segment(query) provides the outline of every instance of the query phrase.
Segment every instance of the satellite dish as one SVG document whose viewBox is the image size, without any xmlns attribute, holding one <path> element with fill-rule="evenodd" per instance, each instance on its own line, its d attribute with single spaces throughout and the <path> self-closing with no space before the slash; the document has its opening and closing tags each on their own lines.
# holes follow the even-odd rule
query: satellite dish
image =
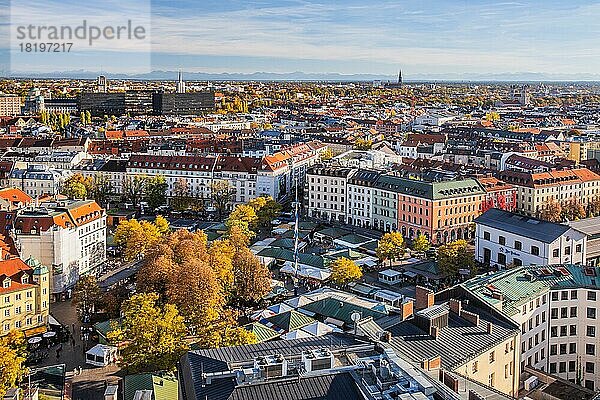
<svg viewBox="0 0 600 400">
<path fill-rule="evenodd" d="M 356 323 L 357 322 L 361 319 L 361 314 L 358 312 L 353 312 L 350 317 L 351 317 L 351 320 Z"/>
</svg>

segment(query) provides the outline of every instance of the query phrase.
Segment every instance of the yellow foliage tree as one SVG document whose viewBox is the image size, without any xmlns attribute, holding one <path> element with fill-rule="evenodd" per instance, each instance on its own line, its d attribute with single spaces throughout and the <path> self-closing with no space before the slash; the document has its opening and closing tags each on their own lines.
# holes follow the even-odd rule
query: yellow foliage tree
<svg viewBox="0 0 600 400">
<path fill-rule="evenodd" d="M 403 237 L 401 233 L 397 231 L 395 231 L 384 234 L 378 243 L 378 246 L 376 250 L 376 254 L 381 261 L 390 260 L 390 266 L 392 261 L 396 260 L 404 255 L 404 241 Z"/>
<path fill-rule="evenodd" d="M 359 266 L 353 261 L 345 257 L 341 257 L 332 262 L 329 266 L 331 270 L 331 274 L 330 279 L 337 284 L 341 285 L 345 285 L 362 277 L 362 272 Z"/>
</svg>

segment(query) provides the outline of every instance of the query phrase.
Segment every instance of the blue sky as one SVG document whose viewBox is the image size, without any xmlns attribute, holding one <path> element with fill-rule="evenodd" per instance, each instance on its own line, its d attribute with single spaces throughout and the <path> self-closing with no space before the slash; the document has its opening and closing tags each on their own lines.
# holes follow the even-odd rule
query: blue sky
<svg viewBox="0 0 600 400">
<path fill-rule="evenodd" d="M 12 5 L 24 16 L 41 7 L 47 15 L 58 15 L 56 24 L 68 13 L 75 19 L 100 17 L 108 21 L 112 12 L 120 18 L 147 21 L 151 16 L 151 52 L 145 46 L 114 49 L 110 45 L 84 49 L 76 54 L 21 60 L 14 66 L 27 72 L 43 69 L 64 70 L 82 69 L 115 72 L 140 72 L 144 69 L 210 72 L 324 72 L 384 74 L 395 75 L 400 66 L 407 77 L 412 74 L 537 72 L 551 74 L 587 74 L 600 72 L 600 2 L 572 0 L 508 1 L 397 0 L 295 1 L 290 0 L 224 1 L 109 0 L 93 5 L 74 0 L 21 0 Z"/>
</svg>

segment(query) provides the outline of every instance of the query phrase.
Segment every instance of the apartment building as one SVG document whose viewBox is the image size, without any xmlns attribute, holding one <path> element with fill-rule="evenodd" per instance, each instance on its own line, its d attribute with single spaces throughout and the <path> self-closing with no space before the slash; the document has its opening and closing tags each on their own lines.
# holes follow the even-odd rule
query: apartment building
<svg viewBox="0 0 600 400">
<path fill-rule="evenodd" d="M 0 336 L 4 336 L 12 330 L 20 330 L 29 336 L 45 332 L 48 320 L 49 306 L 49 291 L 50 277 L 49 270 L 35 259 L 31 257 L 24 262 L 19 258 L 6 254 L 3 247 L 0 266 Z"/>
<path fill-rule="evenodd" d="M 572 264 L 585 265 L 587 257 L 587 235 L 566 225 L 553 223 L 497 209 L 490 209 L 475 219 L 475 258 L 480 262 L 498 267 L 528 265 Z"/>
<path fill-rule="evenodd" d="M 552 265 L 550 266 L 522 266 L 474 278 L 460 285 L 477 298 L 511 318 L 521 327 L 520 359 L 520 370 L 529 366 L 563 378 L 592 390 L 597 390 L 600 384 L 600 375 L 597 370 L 600 366 L 600 339 L 598 318 L 600 287 L 598 280 L 600 268 L 571 265 Z"/>
<path fill-rule="evenodd" d="M 355 226 L 368 228 L 372 227 L 373 221 L 373 212 L 372 201 L 375 184 L 379 178 L 380 172 L 372 170 L 360 169 L 349 178 L 347 184 L 347 223 Z"/>
<path fill-rule="evenodd" d="M 20 96 L 14 95 L 0 95 L 0 116 L 16 116 L 21 114 L 21 100 Z"/>
<path fill-rule="evenodd" d="M 57 296 L 73 287 L 80 276 L 97 272 L 98 268 L 106 261 L 106 213 L 93 199 L 84 201 L 71 201 L 56 203 L 44 203 L 43 207 L 22 209 L 17 211 L 0 211 L 0 217 L 5 223 L 0 229 L 4 235 L 11 235 L 17 249 L 21 255 L 30 255 L 37 259 L 52 270 L 50 288 L 52 295 Z"/>
<path fill-rule="evenodd" d="M 19 168 L 15 167 L 11 172 L 9 180 L 9 186 L 17 188 L 21 190 L 31 197 L 36 198 L 48 195 L 53 196 L 59 194 L 63 182 L 71 175 L 71 171 L 51 168 L 46 165 L 36 164 L 30 164 L 23 168 Z"/>
<path fill-rule="evenodd" d="M 516 199 L 516 210 L 530 216 L 538 216 L 540 211 L 544 208 L 551 199 L 563 203 L 574 200 L 581 202 L 584 207 L 600 196 L 600 176 L 586 168 L 575 168 L 577 169 L 552 170 L 545 172 L 532 173 L 513 171 L 504 171 L 499 174 L 499 179 L 515 186 L 517 190 Z"/>
<path fill-rule="evenodd" d="M 351 168 L 341 167 L 316 166 L 308 170 L 307 177 L 307 181 L 309 194 L 308 203 L 308 216 L 331 221 L 346 222 L 347 218 L 348 178 L 357 171 Z"/>
</svg>

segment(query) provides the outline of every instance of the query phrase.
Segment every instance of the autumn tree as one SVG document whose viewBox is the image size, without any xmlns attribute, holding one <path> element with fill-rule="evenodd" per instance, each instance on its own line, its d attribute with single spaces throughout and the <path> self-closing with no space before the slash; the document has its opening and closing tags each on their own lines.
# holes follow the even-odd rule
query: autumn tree
<svg viewBox="0 0 600 400">
<path fill-rule="evenodd" d="M 168 222 L 163 216 L 159 215 L 155 217 L 154 224 L 155 225 L 160 235 L 163 236 L 169 233 L 170 231 L 170 227 Z"/>
<path fill-rule="evenodd" d="M 27 355 L 26 348 L 26 343 L 24 334 L 20 331 L 12 330 L 5 336 L 0 339 L 0 398 L 3 398 L 8 389 L 16 386 L 28 372 L 24 364 Z"/>
<path fill-rule="evenodd" d="M 174 183 L 173 188 L 171 202 L 171 206 L 176 210 L 182 211 L 187 209 L 191 203 L 190 189 L 187 180 L 180 178 Z"/>
<path fill-rule="evenodd" d="M 370 150 L 372 147 L 373 143 L 371 140 L 361 139 L 363 138 L 358 138 L 354 143 L 354 148 L 358 150 Z"/>
<path fill-rule="evenodd" d="M 334 153 L 333 152 L 330 148 L 327 148 L 321 152 L 319 156 L 321 161 L 325 161 L 329 160 L 334 157 Z"/>
<path fill-rule="evenodd" d="M 158 221 L 161 225 L 161 229 L 154 223 L 146 221 L 139 222 L 135 219 L 121 221 L 117 227 L 113 239 L 115 243 L 124 249 L 124 259 L 131 261 L 143 255 L 156 244 L 161 235 L 161 231 L 165 229 L 160 219 Z"/>
<path fill-rule="evenodd" d="M 101 293 L 96 278 L 92 275 L 85 275 L 80 278 L 74 287 L 72 303 L 76 308 L 78 315 L 80 319 L 85 316 L 90 316 L 95 310 L 101 298 Z"/>
<path fill-rule="evenodd" d="M 166 204 L 166 193 L 168 188 L 168 184 L 166 182 L 165 177 L 161 175 L 157 175 L 146 179 L 144 187 L 144 197 L 150 209 L 155 209 L 165 204 Z"/>
<path fill-rule="evenodd" d="M 426 236 L 425 235 L 421 233 L 415 239 L 412 246 L 414 251 L 418 253 L 425 253 L 430 247 L 430 243 Z"/>
<path fill-rule="evenodd" d="M 228 181 L 223 180 L 219 180 L 214 182 L 210 185 L 211 197 L 212 203 L 218 212 L 219 218 L 220 220 L 227 209 L 229 205 L 235 198 L 235 188 L 232 187 Z"/>
<path fill-rule="evenodd" d="M 246 224 L 250 230 L 254 229 L 257 226 L 258 220 L 255 209 L 251 206 L 241 204 L 243 205 L 237 205 L 231 213 L 225 222 L 226 227 L 229 227 L 233 225 L 239 225 L 239 223 Z"/>
<path fill-rule="evenodd" d="M 179 313 L 176 306 L 169 303 L 162 305 L 158 302 L 159 296 L 155 293 L 141 293 L 133 296 L 123 304 L 123 315 L 122 322 L 108 333 L 109 342 L 125 344 L 121 351 L 121 364 L 128 373 L 147 372 L 161 370 L 173 370 L 178 360 L 188 349 L 186 338 L 187 330 L 183 318 Z"/>
<path fill-rule="evenodd" d="M 271 290 L 271 276 L 270 272 L 248 248 L 244 248 L 236 253 L 233 259 L 233 264 L 234 283 L 233 294 L 234 298 L 243 303 L 254 303 L 258 301 Z"/>
<path fill-rule="evenodd" d="M 342 286 L 346 285 L 351 282 L 358 280 L 362 277 L 362 272 L 359 266 L 353 261 L 344 257 L 342 257 L 335 260 L 328 265 L 331 270 L 331 274 L 330 279 L 335 283 Z"/>
<path fill-rule="evenodd" d="M 562 206 L 558 201 L 551 196 L 539 212 L 539 218 L 546 221 L 553 222 L 561 222 Z"/>
<path fill-rule="evenodd" d="M 271 221 L 280 215 L 282 209 L 281 205 L 277 202 L 270 196 L 260 196 L 247 202 L 247 205 L 251 206 L 255 211 L 257 218 L 257 224 L 262 227 L 266 227 L 270 226 Z"/>
<path fill-rule="evenodd" d="M 386 260 L 390 260 L 390 265 L 392 265 L 392 262 L 404 255 L 404 239 L 401 233 L 397 231 L 392 231 L 394 232 L 389 232 L 383 235 L 381 239 L 379 240 L 377 250 L 376 248 L 376 253 L 378 257 L 382 262 Z"/>
<path fill-rule="evenodd" d="M 137 175 L 133 176 L 128 175 L 124 179 L 122 185 L 122 190 L 123 200 L 126 202 L 130 202 L 134 207 L 138 207 L 144 196 L 146 183 L 148 179 L 146 176 Z"/>
<path fill-rule="evenodd" d="M 100 303 L 102 308 L 111 319 L 118 318 L 120 317 L 121 309 L 122 305 L 129 297 L 130 293 L 125 284 L 117 284 L 104 293 L 101 297 Z"/>
<path fill-rule="evenodd" d="M 586 213 L 585 209 L 581 203 L 576 199 L 571 199 L 565 203 L 562 207 L 561 214 L 562 219 L 570 220 L 571 221 L 580 219 L 586 217 Z"/>
<path fill-rule="evenodd" d="M 93 178 L 89 177 L 85 177 L 81 174 L 78 173 L 71 176 L 63 182 L 60 192 L 71 199 L 77 199 L 82 200 L 87 198 L 92 193 L 93 189 Z"/>
<path fill-rule="evenodd" d="M 88 197 L 93 198 L 99 205 L 106 206 L 110 197 L 114 193 L 114 189 L 107 175 L 99 173 L 94 175 L 91 189 L 91 193 L 88 193 Z"/>
<path fill-rule="evenodd" d="M 464 240 L 460 239 L 443 245 L 438 248 L 438 265 L 441 272 L 448 278 L 452 278 L 456 277 L 461 269 L 473 271 L 475 264 L 474 255 L 468 248 L 468 243 Z"/>
</svg>

